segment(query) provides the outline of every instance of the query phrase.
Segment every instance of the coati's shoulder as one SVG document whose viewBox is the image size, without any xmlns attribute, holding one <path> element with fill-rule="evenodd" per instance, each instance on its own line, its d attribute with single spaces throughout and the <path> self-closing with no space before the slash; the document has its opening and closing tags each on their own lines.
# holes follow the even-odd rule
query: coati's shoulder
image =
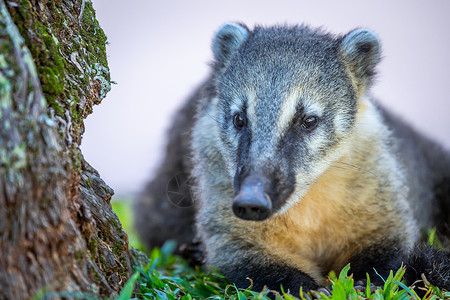
<svg viewBox="0 0 450 300">
<path fill-rule="evenodd" d="M 389 130 L 391 136 L 389 146 L 390 151 L 395 157 L 398 162 L 405 177 L 409 188 L 409 193 L 408 197 L 414 212 L 415 219 L 418 221 L 420 228 L 430 228 L 437 227 L 437 231 L 442 240 L 450 238 L 450 231 L 448 225 L 450 221 L 448 214 L 450 210 L 450 152 L 441 145 L 430 138 L 422 134 L 415 128 L 406 122 L 398 115 L 388 110 L 378 102 L 374 102 L 383 122 Z"/>
<path fill-rule="evenodd" d="M 431 172 L 435 173 L 437 177 L 450 174 L 450 157 L 448 149 L 445 149 L 442 145 L 420 132 L 415 127 L 403 120 L 403 118 L 389 110 L 378 102 L 374 101 L 373 102 L 382 118 L 381 121 L 385 124 L 392 134 L 392 138 L 396 147 L 395 150 L 398 152 L 404 151 L 406 152 L 411 151 L 417 154 L 414 158 L 407 155 L 399 156 L 411 161 L 418 158 L 420 155 L 428 165 Z"/>
</svg>

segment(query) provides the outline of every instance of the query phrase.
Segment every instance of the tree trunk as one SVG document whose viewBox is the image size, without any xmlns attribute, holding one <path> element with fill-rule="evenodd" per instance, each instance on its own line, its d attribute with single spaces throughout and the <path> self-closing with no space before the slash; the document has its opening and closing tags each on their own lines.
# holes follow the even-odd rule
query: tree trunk
<svg viewBox="0 0 450 300">
<path fill-rule="evenodd" d="M 79 146 L 84 129 L 83 120 L 92 110 L 92 105 L 100 103 L 111 87 L 105 49 L 106 37 L 96 21 L 92 3 L 88 0 L 58 0 L 54 1 L 22 0 L 0 0 L 0 299 L 21 299 L 39 295 L 73 296 L 80 292 L 95 295 L 102 298 L 117 295 L 132 271 L 127 237 L 109 203 L 113 192 L 103 181 L 95 170 L 83 159 Z"/>
</svg>

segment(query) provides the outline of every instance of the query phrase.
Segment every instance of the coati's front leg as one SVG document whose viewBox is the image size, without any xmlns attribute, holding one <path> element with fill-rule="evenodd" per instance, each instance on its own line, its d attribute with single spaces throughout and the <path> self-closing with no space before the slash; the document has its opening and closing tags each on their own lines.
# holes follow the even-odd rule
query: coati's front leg
<svg viewBox="0 0 450 300">
<path fill-rule="evenodd" d="M 413 249 L 405 263 L 406 269 L 405 278 L 408 284 L 411 284 L 416 281 L 425 279 L 432 284 L 442 289 L 450 291 L 450 249 L 439 249 L 429 246 L 418 245 Z M 423 283 L 418 286 L 425 284 Z"/>
<path fill-rule="evenodd" d="M 205 244 L 207 265 L 217 267 L 221 272 L 224 275 L 239 288 L 248 288 L 251 286 L 254 291 L 261 291 L 266 287 L 270 290 L 281 292 L 281 285 L 285 292 L 289 292 L 293 295 L 299 296 L 300 286 L 306 292 L 310 290 L 319 288 L 319 284 L 310 276 L 298 268 L 289 265 L 263 248 L 259 246 L 251 240 L 241 235 L 233 235 L 229 228 L 213 222 L 208 222 L 206 226 L 200 232 L 202 240 L 206 242 Z"/>
<path fill-rule="evenodd" d="M 350 272 L 356 280 L 366 280 L 366 274 L 369 274 L 371 282 L 378 284 L 383 284 L 384 280 L 386 280 L 391 270 L 396 271 L 401 267 L 403 262 L 406 262 L 408 255 L 408 251 L 402 248 L 402 245 L 395 245 L 396 241 L 392 241 L 385 244 L 390 246 L 388 247 L 383 247 L 379 244 L 365 250 L 358 254 L 353 255 L 350 260 Z"/>
<path fill-rule="evenodd" d="M 391 248 L 367 249 L 362 253 L 353 257 L 350 262 L 351 267 L 350 271 L 356 280 L 362 279 L 366 279 L 366 273 L 369 275 L 372 282 L 378 284 L 383 284 L 391 271 L 396 272 L 402 265 L 407 268 L 404 277 L 408 285 L 414 285 L 418 287 L 425 286 L 424 279 L 434 285 L 450 291 L 450 251 L 447 249 L 439 249 L 429 246 L 418 244 L 410 251 L 401 248 L 401 245 L 395 245 L 395 241 L 392 241 Z M 420 288 L 415 291 L 421 293 Z"/>
<path fill-rule="evenodd" d="M 253 290 L 258 291 L 262 291 L 266 287 L 270 290 L 281 292 L 281 286 L 283 290 L 295 296 L 299 296 L 300 288 L 301 286 L 304 292 L 305 292 L 319 288 L 319 286 L 312 277 L 296 268 L 288 266 L 280 262 L 275 262 L 275 260 L 267 257 L 262 257 L 257 259 L 253 256 L 248 258 L 243 258 L 233 264 L 221 267 L 221 270 L 231 281 L 241 288 L 247 288 L 251 285 L 253 285 Z"/>
</svg>

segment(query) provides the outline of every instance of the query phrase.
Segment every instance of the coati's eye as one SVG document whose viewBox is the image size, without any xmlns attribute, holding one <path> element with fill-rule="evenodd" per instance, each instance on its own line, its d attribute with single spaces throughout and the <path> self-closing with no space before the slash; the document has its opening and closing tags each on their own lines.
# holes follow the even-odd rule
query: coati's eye
<svg viewBox="0 0 450 300">
<path fill-rule="evenodd" d="M 315 128 L 317 126 L 318 122 L 318 117 L 314 116 L 306 116 L 303 120 L 301 126 L 303 130 L 311 130 Z"/>
<path fill-rule="evenodd" d="M 246 119 L 242 114 L 238 112 L 233 115 L 233 123 L 234 127 L 238 130 L 242 129 L 246 124 Z"/>
</svg>

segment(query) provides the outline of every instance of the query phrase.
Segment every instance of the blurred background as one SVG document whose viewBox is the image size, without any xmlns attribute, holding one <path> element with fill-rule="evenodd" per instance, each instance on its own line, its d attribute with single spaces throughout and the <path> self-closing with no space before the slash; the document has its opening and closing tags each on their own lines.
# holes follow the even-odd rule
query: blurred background
<svg viewBox="0 0 450 300">
<path fill-rule="evenodd" d="M 165 133 L 177 109 L 191 92 L 209 73 L 208 63 L 212 60 L 210 43 L 216 29 L 226 21 L 241 21 L 251 28 L 256 24 L 268 25 L 306 23 L 315 27 L 320 26 L 333 33 L 345 33 L 357 27 L 369 27 L 380 36 L 383 48 L 383 59 L 378 68 L 379 73 L 372 94 L 393 111 L 413 125 L 417 129 L 450 148 L 450 54 L 450 0 L 384 0 L 372 1 L 350 0 L 340 1 L 310 0 L 246 1 L 238 0 L 216 1 L 175 0 L 169 1 L 139 0 L 124 1 L 116 0 L 92 0 L 99 21 L 108 38 L 109 44 L 107 48 L 111 79 L 116 83 L 103 101 L 85 121 L 86 129 L 81 146 L 85 159 L 99 171 L 102 177 L 116 192 L 116 197 L 132 198 L 151 177 L 162 156 L 165 140 Z"/>
</svg>

